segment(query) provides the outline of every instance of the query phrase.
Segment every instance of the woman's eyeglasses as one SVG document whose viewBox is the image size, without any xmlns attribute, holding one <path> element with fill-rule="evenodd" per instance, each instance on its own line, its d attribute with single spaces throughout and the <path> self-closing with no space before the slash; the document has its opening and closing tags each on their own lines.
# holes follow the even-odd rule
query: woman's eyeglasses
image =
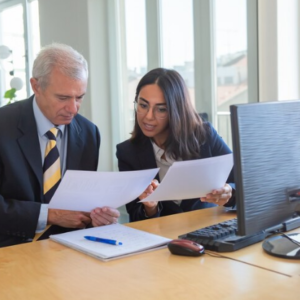
<svg viewBox="0 0 300 300">
<path fill-rule="evenodd" d="M 147 103 L 140 101 L 134 101 L 134 105 L 136 113 L 142 116 L 146 115 L 149 111 L 150 109 L 150 105 Z M 156 119 L 164 119 L 168 116 L 168 112 L 166 106 L 164 105 L 156 105 L 151 109 L 153 109 L 153 113 Z"/>
</svg>

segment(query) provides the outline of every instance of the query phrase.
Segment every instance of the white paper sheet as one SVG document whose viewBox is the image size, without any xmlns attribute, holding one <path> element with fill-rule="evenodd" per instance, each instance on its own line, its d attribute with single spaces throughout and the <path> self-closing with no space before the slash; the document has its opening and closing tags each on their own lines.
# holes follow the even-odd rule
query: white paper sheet
<svg viewBox="0 0 300 300">
<path fill-rule="evenodd" d="M 226 155 L 196 160 L 175 162 L 169 169 L 161 183 L 155 191 L 141 202 L 154 201 L 180 200 L 203 197 L 214 189 L 217 189 L 223 187 L 233 166 L 233 154 L 228 154 Z"/>
<path fill-rule="evenodd" d="M 119 224 L 112 224 L 110 225 L 97 227 L 86 229 L 77 230 L 65 233 L 52 235 L 49 237 L 54 241 L 60 243 L 73 249 L 77 250 L 94 257 L 105 261 L 130 255 L 141 253 L 147 251 L 159 249 L 166 246 L 171 240 L 167 238 Z M 117 246 L 85 240 L 84 235 L 100 237 L 102 238 L 116 240 L 123 243 L 121 244 L 123 245 Z"/>
<path fill-rule="evenodd" d="M 113 224 L 109 225 L 73 231 L 61 234 L 51 235 L 49 238 L 64 245 L 94 257 L 105 261 L 134 254 L 142 253 L 146 251 L 158 249 L 166 246 L 170 239 L 156 235 L 132 228 L 119 224 Z M 94 236 L 103 238 L 116 240 L 123 243 L 119 246 L 117 246 L 86 240 L 84 236 Z"/>
<path fill-rule="evenodd" d="M 148 170 L 124 172 L 107 172 L 85 171 L 67 171 L 64 176 L 49 204 L 49 208 L 89 212 L 96 207 L 108 206 L 113 208 L 117 208 L 127 203 L 132 201 L 142 194 L 156 175 L 159 169 L 157 168 Z"/>
</svg>

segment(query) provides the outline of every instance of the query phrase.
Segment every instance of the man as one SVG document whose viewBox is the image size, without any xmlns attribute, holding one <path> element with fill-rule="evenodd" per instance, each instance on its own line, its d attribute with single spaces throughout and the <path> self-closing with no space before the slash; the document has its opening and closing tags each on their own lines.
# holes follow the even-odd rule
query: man
<svg viewBox="0 0 300 300">
<path fill-rule="evenodd" d="M 87 89 L 88 71 L 87 63 L 83 56 L 69 46 L 60 44 L 52 44 L 42 49 L 34 63 L 32 72 L 33 76 L 30 81 L 34 95 L 28 99 L 5 106 L 0 109 L 0 247 L 31 241 L 36 233 L 44 230 L 47 224 L 56 230 L 51 232 L 59 232 L 73 228 L 84 228 L 88 226 L 97 226 L 115 223 L 120 215 L 118 211 L 109 207 L 97 208 L 91 213 L 72 211 L 48 209 L 48 203 L 66 170 L 97 170 L 100 141 L 100 134 L 98 128 L 88 120 L 78 114 L 79 109 Z M 52 168 L 57 168 L 54 172 Z"/>
</svg>

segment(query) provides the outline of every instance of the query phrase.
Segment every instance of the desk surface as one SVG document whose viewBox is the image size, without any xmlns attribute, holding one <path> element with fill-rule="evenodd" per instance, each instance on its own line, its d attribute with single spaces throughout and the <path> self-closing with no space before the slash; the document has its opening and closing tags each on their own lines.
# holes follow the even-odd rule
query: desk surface
<svg viewBox="0 0 300 300">
<path fill-rule="evenodd" d="M 227 255 L 236 260 L 212 257 L 207 254 L 197 258 L 175 256 L 170 254 L 167 249 L 163 249 L 116 260 L 108 262 L 103 262 L 49 240 L 43 241 L 0 249 L 0 299 L 92 299 L 96 298 L 107 299 L 155 299 L 212 299 L 299 299 L 300 273 L 300 265 L 298 261 L 282 261 L 275 257 L 265 256 L 263 252 L 255 256 L 252 251 L 260 251 L 260 245 L 255 245 L 248 253 L 238 251 Z M 156 219 L 132 223 L 129 226 L 171 238 L 175 238 L 180 234 L 234 217 L 231 213 L 226 213 L 220 208 L 213 208 Z M 261 259 L 255 264 L 260 264 L 265 258 L 271 270 L 284 269 L 284 275 L 241 262 L 242 260 L 251 262 L 251 257 Z"/>
<path fill-rule="evenodd" d="M 126 224 L 129 226 L 135 227 L 145 231 L 147 231 L 170 238 L 176 238 L 180 235 L 191 231 L 236 217 L 236 214 L 232 212 L 225 212 L 222 207 L 195 211 L 178 215 L 170 216 L 166 218 L 153 219 L 146 222 L 138 222 L 138 228 L 134 223 Z M 298 276 L 300 279 L 300 260 L 285 259 L 272 256 L 264 252 L 261 242 L 233 252 L 221 253 L 223 256 L 239 260 L 239 261 L 251 264 L 277 272 L 291 276 Z M 300 228 L 291 232 L 300 232 Z"/>
</svg>

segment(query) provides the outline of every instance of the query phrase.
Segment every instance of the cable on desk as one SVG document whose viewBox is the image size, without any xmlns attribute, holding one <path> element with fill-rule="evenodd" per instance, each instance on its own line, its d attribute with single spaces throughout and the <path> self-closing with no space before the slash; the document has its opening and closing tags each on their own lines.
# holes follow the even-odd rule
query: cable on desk
<svg viewBox="0 0 300 300">
<path fill-rule="evenodd" d="M 213 252 L 206 250 L 205 253 L 212 257 L 217 258 L 221 258 L 230 259 L 234 261 L 240 262 L 251 266 L 256 267 L 269 271 L 282 275 L 288 277 L 292 277 L 294 276 L 286 274 L 276 271 L 263 267 L 247 262 L 243 261 L 233 258 L 221 255 L 221 254 L 214 252 Z"/>
</svg>

